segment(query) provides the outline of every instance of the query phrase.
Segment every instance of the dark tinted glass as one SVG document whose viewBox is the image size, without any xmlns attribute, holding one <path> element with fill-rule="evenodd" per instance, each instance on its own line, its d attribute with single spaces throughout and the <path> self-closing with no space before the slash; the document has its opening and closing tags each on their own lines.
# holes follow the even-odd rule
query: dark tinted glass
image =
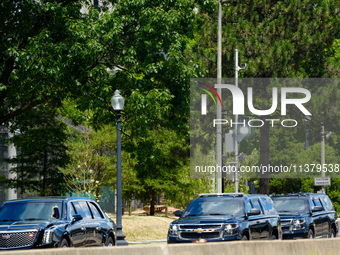
<svg viewBox="0 0 340 255">
<path fill-rule="evenodd" d="M 84 213 L 85 213 L 85 217 L 82 218 L 92 219 L 92 216 L 88 206 L 86 202 L 84 201 L 83 201 L 79 202 L 79 203 L 82 208 Z"/>
<path fill-rule="evenodd" d="M 314 201 L 315 206 L 319 206 L 323 207 L 319 199 L 320 198 L 315 198 L 313 199 Z"/>
<path fill-rule="evenodd" d="M 96 205 L 90 202 L 89 205 L 93 215 L 94 220 L 95 219 L 100 219 L 104 218 L 96 206 Z"/>
<path fill-rule="evenodd" d="M 71 202 L 70 204 L 69 202 L 68 207 L 69 212 L 69 216 L 72 220 L 73 215 L 77 214 L 77 213 L 74 208 Z"/>
<path fill-rule="evenodd" d="M 247 212 L 248 212 L 253 208 L 251 203 L 249 200 L 246 205 Z"/>
<path fill-rule="evenodd" d="M 74 206 L 76 210 L 77 214 L 81 215 L 84 219 L 91 219 L 92 217 L 88 207 L 86 203 L 87 202 L 72 202 L 72 203 Z"/>
<path fill-rule="evenodd" d="M 262 212 L 260 213 L 263 213 L 263 210 L 261 206 L 259 201 L 257 200 L 259 199 L 253 199 L 252 201 L 254 208 L 258 209 Z"/>
<path fill-rule="evenodd" d="M 227 215 L 240 216 L 244 214 L 244 203 L 242 199 L 236 198 L 204 198 L 200 199 L 197 199 L 191 202 L 183 213 L 183 217 L 201 215 Z"/>
<path fill-rule="evenodd" d="M 290 198 L 284 197 L 280 198 L 276 197 L 273 197 L 272 199 L 276 208 L 278 212 L 306 212 L 309 210 L 308 206 L 308 202 L 307 198 L 293 198 L 295 197 Z"/>
<path fill-rule="evenodd" d="M 272 200 L 270 200 L 272 199 L 268 197 L 266 198 L 261 198 L 261 199 L 265 206 L 268 213 L 271 214 L 276 214 L 276 211 Z"/>
<path fill-rule="evenodd" d="M 325 208 L 329 211 L 333 210 L 333 206 L 331 201 L 328 196 L 323 196 L 321 197 L 322 203 L 323 203 Z"/>
<path fill-rule="evenodd" d="M 61 214 L 62 204 L 61 202 L 24 202 L 22 203 L 16 203 L 6 204 L 1 208 L 0 213 L 0 221 L 15 220 L 33 220 L 37 219 L 52 220 L 56 220 L 52 216 L 54 207 L 57 206 L 59 210 L 59 214 Z"/>
</svg>

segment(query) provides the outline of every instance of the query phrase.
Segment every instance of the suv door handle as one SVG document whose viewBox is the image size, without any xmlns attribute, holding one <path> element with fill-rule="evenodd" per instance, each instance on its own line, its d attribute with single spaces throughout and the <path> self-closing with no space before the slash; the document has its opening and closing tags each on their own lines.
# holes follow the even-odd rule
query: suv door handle
<svg viewBox="0 0 340 255">
<path fill-rule="evenodd" d="M 81 227 L 81 230 L 84 231 L 87 229 L 85 227 Z"/>
<path fill-rule="evenodd" d="M 261 221 L 256 221 L 257 224 L 261 223 L 259 222 Z"/>
<path fill-rule="evenodd" d="M 97 231 L 101 230 L 101 228 L 102 227 L 98 226 L 96 228 Z"/>
</svg>

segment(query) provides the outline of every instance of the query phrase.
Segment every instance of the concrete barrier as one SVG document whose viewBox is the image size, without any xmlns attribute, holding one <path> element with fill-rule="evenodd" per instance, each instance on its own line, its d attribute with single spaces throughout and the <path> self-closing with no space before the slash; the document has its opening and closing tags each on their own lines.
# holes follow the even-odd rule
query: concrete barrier
<svg viewBox="0 0 340 255">
<path fill-rule="evenodd" d="M 0 252 L 0 255 L 54 255 L 211 255 L 227 254 L 234 255 L 288 255 L 340 255 L 340 239 L 335 238 L 333 239 L 314 239 L 275 241 L 246 241 L 224 242 L 196 244 L 182 244 L 160 245 L 136 245 L 124 247 L 100 247 L 78 248 L 52 249 L 16 250 L 18 251 L 4 251 Z"/>
</svg>

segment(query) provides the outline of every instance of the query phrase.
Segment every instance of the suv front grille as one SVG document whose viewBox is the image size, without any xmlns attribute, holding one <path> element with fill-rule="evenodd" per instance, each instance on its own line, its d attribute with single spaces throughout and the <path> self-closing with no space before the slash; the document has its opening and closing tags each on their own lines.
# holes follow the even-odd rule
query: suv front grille
<svg viewBox="0 0 340 255">
<path fill-rule="evenodd" d="M 28 230 L 26 231 L 4 231 L 0 232 L 0 249 L 15 248 L 19 248 L 32 246 L 33 243 L 35 239 L 37 232 L 37 230 Z"/>
<path fill-rule="evenodd" d="M 211 233 L 204 233 L 200 234 L 196 233 L 181 233 L 181 237 L 183 238 L 190 239 L 195 239 L 195 240 L 200 238 L 204 239 L 219 238 L 220 233 L 218 232 L 213 232 Z"/>
<path fill-rule="evenodd" d="M 183 239 L 196 240 L 200 238 L 205 239 L 215 239 L 220 238 L 222 233 L 223 233 L 224 228 L 224 224 L 211 224 L 207 225 L 203 224 L 192 225 L 180 224 L 179 227 L 180 238 Z"/>
<path fill-rule="evenodd" d="M 286 220 L 281 220 L 281 224 L 282 230 L 283 232 L 287 232 L 291 231 L 292 221 L 291 219 L 286 219 L 288 220 L 284 219 Z"/>
<path fill-rule="evenodd" d="M 199 228 L 204 229 L 217 229 L 221 228 L 221 227 L 220 223 L 219 225 L 198 225 L 200 226 L 194 225 L 180 225 L 180 229 L 195 229 Z"/>
</svg>

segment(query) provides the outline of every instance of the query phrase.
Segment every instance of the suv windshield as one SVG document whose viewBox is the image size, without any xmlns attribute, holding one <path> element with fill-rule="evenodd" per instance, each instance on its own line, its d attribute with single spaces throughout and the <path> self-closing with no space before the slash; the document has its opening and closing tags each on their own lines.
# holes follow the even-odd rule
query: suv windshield
<svg viewBox="0 0 340 255">
<path fill-rule="evenodd" d="M 308 202 L 307 198 L 302 198 L 280 197 L 282 198 L 276 197 L 272 197 L 272 199 L 276 208 L 278 212 L 302 212 L 300 213 L 308 212 Z"/>
<path fill-rule="evenodd" d="M 214 198 L 200 198 L 195 200 L 190 203 L 183 214 L 183 217 L 191 216 L 208 215 L 227 215 L 235 217 L 243 216 L 244 212 L 244 204 L 242 199 L 236 198 L 223 198 L 218 197 Z"/>
<path fill-rule="evenodd" d="M 61 214 L 61 208 L 62 202 L 24 202 L 22 203 L 11 203 L 3 205 L 0 211 L 0 221 L 7 221 L 30 220 L 56 220 L 52 217 L 53 209 L 56 205 L 59 209 Z"/>
</svg>

